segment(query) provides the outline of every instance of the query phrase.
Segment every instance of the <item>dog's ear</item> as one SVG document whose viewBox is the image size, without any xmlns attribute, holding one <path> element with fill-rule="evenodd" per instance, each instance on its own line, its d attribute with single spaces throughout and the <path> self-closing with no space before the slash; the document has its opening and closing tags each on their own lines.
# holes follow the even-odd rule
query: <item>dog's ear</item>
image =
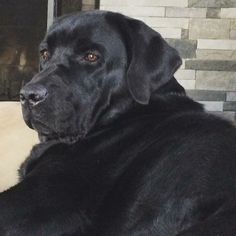
<svg viewBox="0 0 236 236">
<path fill-rule="evenodd" d="M 127 81 L 129 90 L 131 94 L 135 101 L 142 104 L 148 104 L 152 92 L 156 90 L 173 78 L 173 75 L 182 63 L 182 61 L 178 53 L 175 49 L 168 45 L 166 41 L 162 38 L 160 34 L 153 30 L 145 24 L 143 22 L 129 18 L 126 18 L 127 22 L 127 32 L 129 37 L 127 38 L 128 42 L 127 49 L 128 47 L 128 60 Z"/>
</svg>

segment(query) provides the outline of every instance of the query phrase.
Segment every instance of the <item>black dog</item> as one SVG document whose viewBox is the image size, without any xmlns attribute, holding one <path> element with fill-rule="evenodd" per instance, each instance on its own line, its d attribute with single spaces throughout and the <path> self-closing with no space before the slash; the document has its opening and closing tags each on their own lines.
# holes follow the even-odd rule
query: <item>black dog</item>
<svg viewBox="0 0 236 236">
<path fill-rule="evenodd" d="M 41 45 L 41 71 L 20 91 L 24 118 L 27 124 L 38 132 L 41 143 L 34 148 L 20 170 L 21 182 L 9 190 L 0 194 L 0 236 L 52 236 L 65 235 L 102 236 L 231 236 L 236 235 L 236 130 L 230 123 L 206 113 L 201 105 L 186 97 L 183 89 L 172 76 L 182 63 L 178 53 L 165 42 L 160 35 L 141 22 L 115 13 L 95 11 L 68 16 L 59 19 L 53 24 Z"/>
</svg>

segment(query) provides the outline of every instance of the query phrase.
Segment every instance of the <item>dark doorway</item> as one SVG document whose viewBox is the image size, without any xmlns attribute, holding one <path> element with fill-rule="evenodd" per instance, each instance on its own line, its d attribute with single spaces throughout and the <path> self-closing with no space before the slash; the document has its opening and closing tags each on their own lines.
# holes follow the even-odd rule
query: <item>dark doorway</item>
<svg viewBox="0 0 236 236">
<path fill-rule="evenodd" d="M 38 70 L 38 45 L 43 38 L 47 29 L 48 21 L 50 24 L 48 17 L 51 15 L 55 17 L 73 12 L 84 10 L 91 10 L 99 7 L 99 0 L 19 0 L 1 0 L 0 3 L 0 101 L 17 101 L 19 98 L 19 92 L 22 85 L 29 81 Z M 49 8 L 51 2 L 53 7 Z"/>
</svg>

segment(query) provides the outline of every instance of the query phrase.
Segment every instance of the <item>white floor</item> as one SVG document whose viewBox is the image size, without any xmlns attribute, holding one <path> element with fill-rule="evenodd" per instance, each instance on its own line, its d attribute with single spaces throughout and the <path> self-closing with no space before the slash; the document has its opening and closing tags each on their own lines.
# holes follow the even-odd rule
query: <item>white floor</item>
<svg viewBox="0 0 236 236">
<path fill-rule="evenodd" d="M 17 171 L 20 165 L 30 152 L 31 148 L 38 140 L 36 132 L 28 128 L 25 124 L 22 117 L 20 104 L 16 102 L 0 102 L 0 192 L 12 186 L 17 183 Z"/>
</svg>

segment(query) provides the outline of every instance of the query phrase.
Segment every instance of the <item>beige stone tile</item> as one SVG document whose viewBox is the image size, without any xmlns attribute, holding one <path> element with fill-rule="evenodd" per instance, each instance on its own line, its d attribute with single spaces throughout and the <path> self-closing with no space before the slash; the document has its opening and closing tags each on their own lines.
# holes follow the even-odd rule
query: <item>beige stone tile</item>
<svg viewBox="0 0 236 236">
<path fill-rule="evenodd" d="M 179 28 L 188 29 L 189 21 L 189 19 L 187 18 L 172 18 L 154 17 L 135 17 L 138 19 L 143 21 L 148 25 L 151 27 L 169 28 Z"/>
<path fill-rule="evenodd" d="M 187 7 L 188 5 L 188 0 L 126 0 L 128 1 L 122 0 L 100 0 L 100 6 L 108 5 L 112 6 L 117 5 L 125 6 L 129 5 L 133 5 L 138 6 L 138 5 L 145 6 L 172 6 L 183 7 Z"/>
<path fill-rule="evenodd" d="M 186 59 L 183 59 L 182 57 L 182 63 L 179 69 L 185 69 Z"/>
<path fill-rule="evenodd" d="M 196 55 L 197 59 L 210 60 L 236 60 L 236 51 L 234 50 L 217 50 L 197 49 L 196 51 Z"/>
<path fill-rule="evenodd" d="M 231 30 L 230 33 L 230 39 L 236 39 L 236 30 Z"/>
<path fill-rule="evenodd" d="M 154 30 L 161 34 L 163 38 L 165 38 L 180 39 L 181 37 L 181 32 L 182 32 L 180 28 L 167 28 L 153 27 Z"/>
<path fill-rule="evenodd" d="M 103 6 L 102 5 L 101 10 L 105 10 L 122 13 L 123 14 L 129 16 L 135 17 L 136 16 L 159 16 L 164 17 L 165 13 L 165 8 L 163 7 L 157 7 L 139 6 Z"/>
<path fill-rule="evenodd" d="M 221 15 L 220 13 L 221 18 L 236 18 L 236 8 L 221 8 Z"/>
<path fill-rule="evenodd" d="M 205 49 L 228 50 L 236 50 L 236 40 L 223 40 L 217 39 L 213 40 L 209 39 L 199 39 L 198 41 L 197 48 L 200 49 Z"/>
<path fill-rule="evenodd" d="M 231 21 L 231 28 L 232 30 L 236 30 L 236 19 L 232 20 Z"/>
<path fill-rule="evenodd" d="M 196 74 L 196 89 L 212 90 L 227 91 L 235 91 L 236 89 L 236 72 L 215 71 L 214 71 L 197 71 Z"/>
<path fill-rule="evenodd" d="M 206 17 L 206 13 L 207 9 L 205 8 L 191 8 L 173 7 L 167 7 L 166 10 L 166 17 L 189 17 L 196 18 L 194 17 L 200 18 L 204 18 Z"/>
<path fill-rule="evenodd" d="M 195 89 L 195 85 L 196 81 L 194 80 L 186 80 L 178 79 L 178 82 L 186 89 Z"/>
<path fill-rule="evenodd" d="M 195 70 L 181 70 L 181 69 L 177 71 L 174 76 L 175 76 L 176 79 L 181 80 L 195 80 Z"/>
<path fill-rule="evenodd" d="M 190 19 L 189 26 L 189 38 L 192 39 L 229 39 L 230 24 L 230 20 L 226 19 Z"/>
</svg>

